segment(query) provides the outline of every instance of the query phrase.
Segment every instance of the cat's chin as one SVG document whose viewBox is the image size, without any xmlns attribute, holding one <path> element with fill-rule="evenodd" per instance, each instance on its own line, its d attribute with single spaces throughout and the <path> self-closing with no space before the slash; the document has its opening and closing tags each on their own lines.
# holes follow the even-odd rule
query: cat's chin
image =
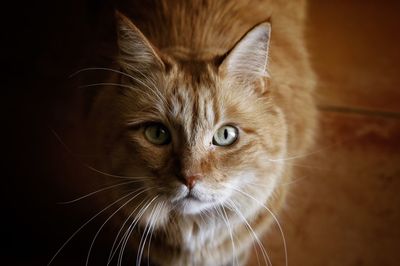
<svg viewBox="0 0 400 266">
<path fill-rule="evenodd" d="M 205 203 L 194 197 L 189 196 L 182 199 L 177 203 L 176 208 L 177 212 L 183 215 L 193 215 L 201 213 L 201 211 L 205 210 L 210 204 L 211 203 Z"/>
</svg>

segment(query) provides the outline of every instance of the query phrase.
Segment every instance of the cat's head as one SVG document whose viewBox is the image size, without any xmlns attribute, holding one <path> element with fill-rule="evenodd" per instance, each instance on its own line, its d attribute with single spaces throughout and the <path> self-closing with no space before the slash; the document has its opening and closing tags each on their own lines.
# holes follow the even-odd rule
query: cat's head
<svg viewBox="0 0 400 266">
<path fill-rule="evenodd" d="M 272 160 L 281 157 L 286 151 L 287 131 L 283 114 L 275 103 L 268 84 L 269 78 L 267 67 L 270 35 L 270 25 L 266 23 L 259 24 L 247 33 L 225 54 L 206 59 L 199 59 L 192 54 L 166 52 L 165 47 L 156 47 L 123 15 L 117 14 L 119 54 L 118 63 L 120 73 L 116 73 L 96 101 L 91 116 L 97 123 L 93 128 L 103 137 L 99 143 L 105 158 L 101 167 L 116 175 L 131 177 L 139 181 L 128 186 L 115 189 L 118 198 L 138 188 L 141 194 L 135 202 L 142 206 L 154 199 L 154 203 L 162 203 L 164 215 L 172 211 L 180 215 L 195 215 L 205 211 L 213 211 L 214 207 L 230 203 L 241 205 L 252 203 L 248 210 L 260 207 L 248 195 L 262 202 L 270 197 L 282 172 L 281 164 Z"/>
</svg>

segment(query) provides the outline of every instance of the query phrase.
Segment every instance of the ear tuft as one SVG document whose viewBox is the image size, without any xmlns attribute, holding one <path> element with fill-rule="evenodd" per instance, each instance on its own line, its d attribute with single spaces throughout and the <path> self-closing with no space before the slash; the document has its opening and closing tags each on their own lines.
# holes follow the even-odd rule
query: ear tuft
<svg viewBox="0 0 400 266">
<path fill-rule="evenodd" d="M 241 80 L 251 80 L 258 79 L 261 77 L 268 77 L 269 75 L 267 68 L 268 64 L 269 40 L 270 42 L 271 27 L 269 23 L 265 22 L 258 25 L 245 34 L 243 38 L 239 41 L 229 53 L 220 66 L 220 72 L 229 78 L 237 78 Z"/>
<path fill-rule="evenodd" d="M 152 45 L 136 26 L 133 24 L 131 20 L 124 15 L 118 11 L 115 12 L 116 19 L 118 39 L 118 45 L 120 53 L 119 58 L 120 63 L 123 68 L 127 70 L 135 71 L 142 71 L 146 69 L 157 67 L 163 67 L 164 65 L 162 61 L 158 55 L 155 49 Z"/>
</svg>

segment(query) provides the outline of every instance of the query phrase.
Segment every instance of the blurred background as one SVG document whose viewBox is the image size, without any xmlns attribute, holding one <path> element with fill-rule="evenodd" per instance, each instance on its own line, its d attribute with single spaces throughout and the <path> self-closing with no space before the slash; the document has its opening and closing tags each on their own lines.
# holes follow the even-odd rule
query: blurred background
<svg viewBox="0 0 400 266">
<path fill-rule="evenodd" d="M 289 202 L 286 210 L 281 213 L 280 218 L 284 225 L 289 254 L 289 265 L 350 265 L 354 266 L 369 265 L 391 266 L 400 265 L 400 86 L 400 18 L 400 1 L 363 1 L 357 0 L 329 1 L 309 0 L 309 19 L 307 25 L 307 38 L 312 64 L 319 78 L 316 96 L 320 111 L 320 132 L 314 152 L 305 157 L 297 164 Z M 274 265 L 284 265 L 281 239 L 276 228 L 264 239 L 274 257 L 273 261 Z"/>
<path fill-rule="evenodd" d="M 320 132 L 315 148 L 297 163 L 287 207 L 279 215 L 288 247 L 289 265 L 300 266 L 336 265 L 353 266 L 370 265 L 391 266 L 400 265 L 400 40 L 400 1 L 370 1 L 352 0 L 330 1 L 310 0 L 306 36 L 313 66 L 319 78 L 316 97 L 320 112 Z M 90 201 L 76 206 L 59 206 L 57 202 L 71 198 L 68 178 L 81 170 L 79 164 L 72 159 L 50 131 L 49 126 L 63 124 L 67 131 L 68 123 L 53 118 L 62 116 L 53 113 L 73 96 L 62 88 L 62 82 L 78 65 L 79 58 L 94 55 L 89 43 L 102 43 L 105 37 L 97 34 L 95 25 L 103 23 L 101 14 L 108 7 L 108 1 L 58 1 L 5 6 L 3 10 L 3 42 L 6 47 L 3 51 L 6 81 L 2 90 L 4 124 L 3 153 L 4 169 L 2 191 L 2 239 L 5 265 L 46 265 L 59 246 L 81 225 L 97 211 L 90 209 Z M 55 265 L 80 265 L 82 255 L 86 256 L 89 240 L 99 225 L 94 224 L 74 241 L 72 247 L 68 247 Z M 285 265 L 282 240 L 276 226 L 263 240 L 274 265 Z M 255 258 L 249 265 L 257 265 Z"/>
</svg>

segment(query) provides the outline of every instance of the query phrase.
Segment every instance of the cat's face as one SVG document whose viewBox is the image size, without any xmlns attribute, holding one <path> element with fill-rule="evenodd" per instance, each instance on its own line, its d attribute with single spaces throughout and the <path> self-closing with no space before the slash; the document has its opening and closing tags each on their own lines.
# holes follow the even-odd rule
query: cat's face
<svg viewBox="0 0 400 266">
<path fill-rule="evenodd" d="M 149 95 L 145 87 L 125 94 L 120 99 L 122 105 L 130 107 L 123 110 L 127 125 L 133 125 L 125 130 L 125 140 L 130 149 L 126 154 L 124 175 L 134 175 L 139 173 L 150 178 L 143 181 L 143 186 L 155 188 L 147 192 L 153 195 L 160 195 L 160 199 L 168 201 L 179 211 L 185 213 L 195 213 L 221 203 L 231 197 L 234 191 L 232 187 L 241 189 L 246 183 L 263 184 L 273 183 L 276 165 L 267 160 L 278 157 L 282 151 L 282 140 L 286 137 L 281 116 L 268 101 L 268 95 L 261 96 L 245 88 L 230 86 L 218 78 L 218 73 L 213 73 L 213 67 L 204 68 L 196 84 L 192 83 L 192 75 L 181 68 L 172 71 L 161 78 L 163 84 L 158 84 L 155 95 Z"/>
<path fill-rule="evenodd" d="M 251 31 L 230 53 L 221 63 L 214 60 L 201 61 L 177 59 L 170 56 L 156 54 L 147 41 L 142 41 L 141 45 L 142 51 L 140 60 L 132 59 L 121 62 L 126 74 L 120 75 L 118 79 L 123 86 L 103 108 L 115 109 L 117 125 L 105 130 L 119 132 L 116 139 L 109 145 L 107 153 L 111 162 L 110 170 L 119 175 L 137 177 L 140 182 L 134 183 L 133 187 L 145 190 L 139 198 L 146 201 L 162 202 L 164 216 L 173 211 L 181 215 L 195 215 L 232 201 L 236 204 L 247 204 L 251 201 L 239 190 L 249 194 L 262 202 L 272 194 L 282 170 L 281 164 L 269 160 L 281 157 L 285 153 L 287 133 L 283 115 L 274 104 L 263 73 L 256 73 L 261 62 L 266 63 L 266 56 L 252 61 L 252 56 L 261 56 L 252 50 L 249 54 L 244 54 L 249 47 L 241 47 L 241 43 L 254 42 L 249 48 L 268 50 L 256 42 L 265 40 L 265 29 L 259 27 Z M 127 193 L 126 189 L 116 190 L 117 198 Z M 143 36 L 133 34 L 136 44 Z M 243 68 L 249 69 L 248 76 L 242 76 Z M 121 42 L 133 41 L 128 38 Z M 122 42 L 121 46 L 130 44 Z M 149 62 L 147 66 L 142 62 Z"/>
</svg>

